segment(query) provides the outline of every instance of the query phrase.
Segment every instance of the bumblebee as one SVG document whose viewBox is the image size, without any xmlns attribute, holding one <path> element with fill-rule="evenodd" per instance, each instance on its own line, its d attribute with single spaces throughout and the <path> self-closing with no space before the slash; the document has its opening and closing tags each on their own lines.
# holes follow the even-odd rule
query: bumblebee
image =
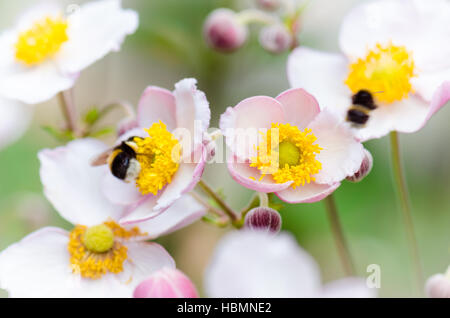
<svg viewBox="0 0 450 318">
<path fill-rule="evenodd" d="M 127 140 L 122 142 L 117 146 L 106 151 L 93 160 L 91 164 L 93 166 L 98 166 L 108 164 L 112 174 L 117 178 L 126 182 L 130 182 L 136 179 L 139 174 L 140 170 L 140 164 L 137 159 L 137 146 L 134 140 L 139 137 L 131 137 Z"/>
<path fill-rule="evenodd" d="M 352 104 L 349 109 L 347 113 L 347 121 L 357 126 L 361 126 L 367 123 L 369 119 L 369 115 L 371 111 L 377 108 L 374 102 L 374 98 L 370 92 L 366 90 L 360 90 L 352 96 Z"/>
</svg>

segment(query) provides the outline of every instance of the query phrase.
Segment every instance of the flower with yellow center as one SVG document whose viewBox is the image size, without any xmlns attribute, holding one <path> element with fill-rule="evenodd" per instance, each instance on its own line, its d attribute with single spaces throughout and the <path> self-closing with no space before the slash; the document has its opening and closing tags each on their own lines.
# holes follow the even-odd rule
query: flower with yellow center
<svg viewBox="0 0 450 318">
<path fill-rule="evenodd" d="M 317 139 L 314 135 L 311 130 L 307 128 L 302 132 L 298 127 L 285 124 L 273 123 L 271 127 L 263 137 L 261 142 L 257 148 L 258 155 L 251 160 L 250 167 L 257 167 L 261 172 L 263 177 L 267 174 L 271 174 L 276 183 L 283 183 L 293 181 L 291 186 L 294 188 L 301 186 L 316 180 L 313 176 L 321 170 L 322 165 L 316 158 L 316 154 L 319 154 L 322 149 L 319 145 L 315 144 Z"/>
<path fill-rule="evenodd" d="M 79 225 L 74 228 L 70 234 L 70 239 L 68 245 L 68 250 L 70 254 L 70 262 L 74 273 L 79 274 L 84 278 L 97 279 L 108 273 L 118 274 L 123 271 L 123 265 L 127 257 L 127 248 L 123 243 L 131 238 L 145 235 L 136 228 L 129 230 L 123 228 L 113 221 L 109 221 L 102 224 L 90 227 L 83 226 Z"/>
<path fill-rule="evenodd" d="M 397 46 L 390 44 L 384 46 L 378 43 L 375 48 L 368 53 L 365 58 L 360 58 L 354 63 L 350 65 L 350 72 L 345 82 L 352 92 L 356 93 L 360 90 L 367 90 L 374 94 L 375 99 L 384 103 L 390 103 L 401 100 L 407 97 L 409 93 L 413 92 L 410 80 L 414 75 L 414 62 L 410 54 L 404 46 Z"/>
<path fill-rule="evenodd" d="M 0 34 L 0 52 L 2 52 L 2 66 L 0 70 L 0 95 L 9 99 L 18 100 L 27 104 L 36 104 L 49 100 L 57 94 L 70 88 L 75 84 L 80 72 L 112 51 L 117 51 L 123 42 L 126 35 L 134 33 L 138 25 L 138 17 L 135 11 L 122 9 L 120 0 L 101 0 L 87 2 L 68 15 L 64 14 L 65 8 L 57 3 L 45 4 L 40 4 L 27 10 L 26 14 L 19 18 L 20 23 L 8 30 L 3 30 Z"/>
<path fill-rule="evenodd" d="M 171 183 L 173 176 L 178 171 L 181 151 L 180 145 L 178 141 L 172 133 L 168 131 L 166 125 L 160 121 L 159 123 L 154 123 L 150 128 L 145 130 L 150 136 L 145 138 L 136 137 L 135 140 L 137 147 L 137 159 L 140 164 L 141 169 L 136 181 L 136 186 L 143 195 L 151 194 L 155 195 L 165 186 Z"/>
<path fill-rule="evenodd" d="M 69 39 L 67 33 L 68 24 L 64 18 L 60 17 L 55 18 L 51 17 L 47 17 L 34 23 L 31 28 L 20 33 L 17 41 L 15 45 L 15 56 L 18 61 L 28 66 L 37 65 L 58 52 L 63 44 Z"/>
</svg>

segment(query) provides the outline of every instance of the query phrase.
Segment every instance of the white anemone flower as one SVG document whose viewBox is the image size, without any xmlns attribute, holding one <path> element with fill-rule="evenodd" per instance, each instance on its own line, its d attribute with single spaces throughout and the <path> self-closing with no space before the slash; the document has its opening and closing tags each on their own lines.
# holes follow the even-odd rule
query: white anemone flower
<svg viewBox="0 0 450 318">
<path fill-rule="evenodd" d="M 320 275 L 319 267 L 312 257 L 298 245 L 294 238 L 290 234 L 283 232 L 277 235 L 263 231 L 241 230 L 229 234 L 218 244 L 212 260 L 207 269 L 205 279 L 205 289 L 208 296 L 223 298 L 301 298 L 322 297 L 366 298 L 376 296 L 374 290 L 368 288 L 363 279 L 354 277 L 346 278 L 322 285 Z"/>
<path fill-rule="evenodd" d="M 450 98 L 450 2 L 445 0 L 422 1 L 418 0 L 380 0 L 367 2 L 351 10 L 344 20 L 340 31 L 339 44 L 343 54 L 323 52 L 304 47 L 296 48 L 289 57 L 287 68 L 289 80 L 292 87 L 301 87 L 311 92 L 318 100 L 321 106 L 335 111 L 345 118 L 352 103 L 352 96 L 361 90 L 370 91 L 377 107 L 369 113 L 368 121 L 363 125 L 353 125 L 356 136 L 363 141 L 384 136 L 392 131 L 411 133 L 421 129 L 427 122 Z"/>
<path fill-rule="evenodd" d="M 21 16 L 16 25 L 0 34 L 0 96 L 15 100 L 19 100 L 29 104 L 36 104 L 48 100 L 60 92 L 72 88 L 80 72 L 112 51 L 118 51 L 126 35 L 134 33 L 138 25 L 138 16 L 135 11 L 121 9 L 121 0 L 103 0 L 88 3 L 76 9 L 72 14 L 65 16 L 64 8 L 55 4 L 44 4 L 36 6 Z"/>
<path fill-rule="evenodd" d="M 74 225 L 73 231 L 68 232 L 59 228 L 47 227 L 33 233 L 0 253 L 0 288 L 6 289 L 12 297 L 132 297 L 136 286 L 151 275 L 164 268 L 175 269 L 175 262 L 161 245 L 148 241 L 192 223 L 205 213 L 203 206 L 190 196 L 183 196 L 161 215 L 138 225 L 128 226 L 120 224 L 118 220 L 123 212 L 123 207 L 113 204 L 104 197 L 101 189 L 102 179 L 108 168 L 90 167 L 90 159 L 99 151 L 107 149 L 101 142 L 91 139 L 84 139 L 71 142 L 66 146 L 50 150 L 44 150 L 39 155 L 41 165 L 40 174 L 46 196 L 62 217 Z"/>
</svg>

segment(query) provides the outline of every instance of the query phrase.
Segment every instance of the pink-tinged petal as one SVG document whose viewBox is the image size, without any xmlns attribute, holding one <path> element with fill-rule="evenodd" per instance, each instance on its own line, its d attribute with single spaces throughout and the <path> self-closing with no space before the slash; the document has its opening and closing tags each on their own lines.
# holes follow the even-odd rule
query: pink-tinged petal
<svg viewBox="0 0 450 318">
<path fill-rule="evenodd" d="M 111 202 L 115 204 L 122 205 L 128 205 L 135 204 L 140 201 L 143 197 L 136 185 L 135 182 L 130 182 L 128 183 L 113 176 L 109 169 L 108 171 L 104 176 L 101 185 L 102 191 L 105 197 Z"/>
<path fill-rule="evenodd" d="M 160 236 L 168 234 L 191 224 L 199 219 L 207 212 L 205 207 L 196 200 L 190 194 L 186 194 L 174 202 L 168 209 L 161 213 L 160 213 L 148 220 L 143 222 L 130 222 L 131 216 L 129 215 L 123 219 L 121 223 L 131 224 L 131 226 L 139 226 L 141 232 L 147 233 L 146 238 L 151 239 L 155 239 Z M 139 220 L 138 212 L 134 212 L 134 217 Z M 146 206 L 150 206 L 149 202 Z M 155 202 L 153 206 L 157 203 Z M 148 215 L 148 210 L 146 214 Z"/>
<path fill-rule="evenodd" d="M 320 201 L 335 191 L 340 185 L 339 181 L 338 183 L 332 184 L 333 185 L 312 183 L 297 187 L 296 190 L 290 187 L 282 191 L 277 192 L 276 194 L 282 201 L 293 204 L 300 203 L 311 203 Z"/>
<path fill-rule="evenodd" d="M 244 100 L 234 107 L 228 107 L 225 113 L 221 115 L 220 122 L 220 128 L 226 139 L 226 144 L 236 156 L 244 160 L 248 159 L 255 156 L 256 147 L 260 138 L 260 132 L 271 127 L 272 123 L 285 123 L 285 116 L 283 106 L 275 99 L 265 96 L 256 96 Z"/>
<path fill-rule="evenodd" d="M 44 194 L 58 212 L 67 220 L 73 224 L 94 225 L 102 222 L 109 218 L 117 219 L 123 212 L 123 207 L 111 203 L 102 192 L 101 186 L 103 178 L 109 171 L 107 166 L 92 167 L 90 163 L 93 158 L 107 149 L 107 146 L 98 140 L 90 139 L 81 139 L 69 143 L 65 146 L 50 150 L 49 149 L 41 151 L 38 156 L 41 164 L 40 173 L 42 183 L 44 187 Z"/>
<path fill-rule="evenodd" d="M 5 147 L 12 143 L 21 137 L 28 127 L 32 118 L 33 114 L 34 108 L 28 105 L 25 105 L 16 101 L 9 100 L 0 98 L 0 149 Z"/>
<path fill-rule="evenodd" d="M 325 285 L 322 293 L 319 297 L 330 298 L 372 298 L 376 297 L 377 293 L 376 289 L 368 288 L 365 279 L 353 277 L 348 277 L 350 278 L 346 278 L 334 281 Z"/>
<path fill-rule="evenodd" d="M 320 113 L 320 108 L 318 103 L 316 99 L 310 94 L 303 89 L 299 88 L 294 88 L 286 91 L 280 94 L 276 99 L 283 105 L 285 116 L 287 120 L 290 124 L 298 127 L 302 130 L 307 127 L 310 122 Z"/>
<path fill-rule="evenodd" d="M 164 209 L 159 210 L 155 210 L 155 207 L 160 196 L 160 194 L 155 196 L 151 194 L 146 196 L 141 196 L 140 200 L 136 202 L 129 205 L 120 219 L 119 222 L 124 225 L 131 224 L 139 223 L 154 218 L 159 215 L 165 211 Z"/>
<path fill-rule="evenodd" d="M 424 124 L 436 113 L 445 105 L 450 101 L 450 81 L 446 81 L 436 90 L 432 98 L 428 114 L 427 114 L 425 123 Z"/>
<path fill-rule="evenodd" d="M 172 182 L 163 190 L 155 208 L 155 210 L 160 210 L 166 209 L 183 195 L 193 190 L 202 177 L 205 168 L 206 160 L 206 153 L 203 147 L 202 152 L 201 158 L 199 158 L 199 162 L 189 163 L 181 162 L 177 171 L 173 178 Z"/>
<path fill-rule="evenodd" d="M 396 45 L 403 45 L 413 52 L 413 57 L 418 70 L 435 70 L 450 67 L 450 44 L 448 40 L 450 33 L 450 26 L 448 22 L 448 17 L 450 13 L 450 2 L 443 0 L 430 1 L 412 0 L 383 0 L 381 1 L 373 1 L 357 6 L 345 17 L 340 31 L 339 42 L 342 51 L 352 59 L 365 56 L 368 49 L 375 47 L 376 43 L 386 44 L 390 42 Z"/>
<path fill-rule="evenodd" d="M 188 78 L 182 80 L 175 84 L 174 94 L 176 102 L 176 114 L 177 128 L 182 131 L 186 130 L 190 133 L 191 149 L 193 150 L 203 142 L 203 135 L 209 127 L 211 114 L 208 101 L 204 93 L 196 88 L 197 80 L 192 78 Z"/>
<path fill-rule="evenodd" d="M 352 176 L 358 171 L 365 156 L 364 148 L 360 142 L 356 141 L 352 132 L 336 115 L 326 111 L 322 111 L 310 125 L 309 127 L 317 138 L 316 144 L 323 149 L 316 155 L 316 159 L 323 165 L 321 169 L 315 176 L 315 183 L 326 184 L 333 184 L 341 181 L 348 176 Z"/>
<path fill-rule="evenodd" d="M 318 266 L 311 256 L 299 247 L 293 236 L 286 233 L 275 235 L 262 231 L 243 230 L 230 233 L 221 240 L 206 271 L 205 282 L 205 290 L 209 297 L 231 298 L 252 297 L 314 297 L 320 290 L 320 275 Z"/>
<path fill-rule="evenodd" d="M 323 52 L 303 47 L 294 50 L 289 57 L 287 65 L 287 69 L 288 77 L 291 87 L 304 89 L 316 98 L 321 109 L 326 108 L 334 112 L 341 112 L 348 108 L 351 103 L 351 92 L 344 82 L 348 72 L 348 63 L 344 56 L 338 54 Z"/>
<path fill-rule="evenodd" d="M 177 127 L 176 114 L 176 109 L 175 96 L 169 91 L 165 89 L 153 86 L 149 86 L 144 92 L 138 104 L 138 115 L 139 127 L 148 128 L 154 123 L 161 121 L 166 125 L 168 130 L 171 131 Z"/>
<path fill-rule="evenodd" d="M 284 190 L 289 187 L 293 183 L 291 181 L 284 183 L 276 183 L 270 175 L 267 175 L 261 178 L 261 174 L 259 170 L 255 167 L 250 167 L 250 164 L 248 162 L 240 163 L 237 157 L 232 157 L 228 159 L 227 166 L 231 176 L 234 180 L 243 186 L 247 188 L 251 189 L 255 191 L 268 193 L 277 192 Z"/>
<path fill-rule="evenodd" d="M 134 298 L 198 298 L 198 293 L 193 283 L 187 276 L 177 269 L 163 268 L 146 279 L 136 288 L 133 294 Z"/>
<path fill-rule="evenodd" d="M 450 279 L 444 275 L 440 274 L 437 274 L 432 276 L 427 280 L 425 288 L 426 295 L 431 298 L 450 298 Z"/>
<path fill-rule="evenodd" d="M 361 141 L 366 141 L 371 139 L 380 138 L 388 134 L 392 131 L 397 131 L 407 133 L 411 133 L 417 131 L 425 124 L 427 115 L 430 111 L 428 104 L 418 97 L 410 94 L 410 97 L 399 102 L 388 105 L 379 105 L 379 107 L 370 113 L 370 117 L 366 125 L 360 128 L 354 128 L 353 131 L 354 135 Z"/>
<path fill-rule="evenodd" d="M 443 83 L 450 81 L 450 68 L 443 69 L 433 72 L 423 72 L 418 75 L 420 76 L 413 77 L 411 80 L 414 89 L 416 93 L 426 101 L 429 102 L 432 100 L 433 96 L 438 88 L 443 85 Z"/>
<path fill-rule="evenodd" d="M 138 26 L 139 17 L 135 11 L 121 9 L 121 0 L 105 0 L 86 3 L 72 14 L 68 16 L 68 29 L 67 31 L 69 40 L 62 46 L 55 59 L 62 71 L 66 73 L 74 73 L 79 72 L 106 56 L 110 52 L 119 50 L 126 36 L 134 33 Z"/>
</svg>

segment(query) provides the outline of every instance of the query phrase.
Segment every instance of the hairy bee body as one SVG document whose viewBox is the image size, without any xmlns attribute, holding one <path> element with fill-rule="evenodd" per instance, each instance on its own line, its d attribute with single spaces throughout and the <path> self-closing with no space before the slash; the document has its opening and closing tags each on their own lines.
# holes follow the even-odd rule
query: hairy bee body
<svg viewBox="0 0 450 318">
<path fill-rule="evenodd" d="M 357 126 L 361 126 L 367 123 L 370 117 L 370 112 L 377 108 L 372 95 L 369 91 L 365 90 L 361 90 L 352 96 L 352 104 L 347 112 L 347 121 L 348 121 Z"/>
</svg>

